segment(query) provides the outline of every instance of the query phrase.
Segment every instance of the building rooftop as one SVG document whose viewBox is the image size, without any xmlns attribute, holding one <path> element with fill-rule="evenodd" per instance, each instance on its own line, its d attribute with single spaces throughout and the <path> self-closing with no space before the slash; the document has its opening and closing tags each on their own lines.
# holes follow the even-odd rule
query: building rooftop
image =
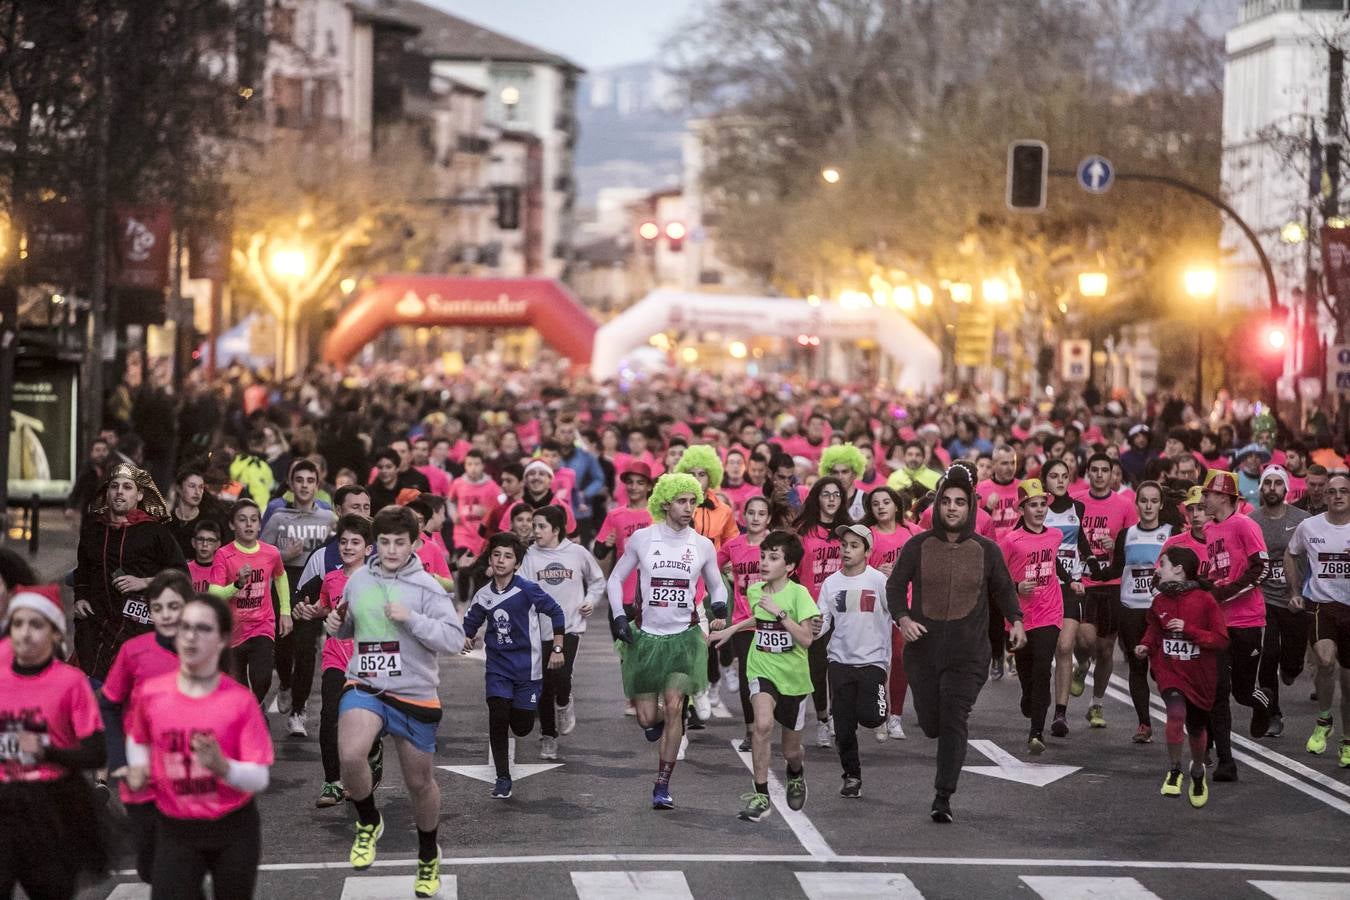
<svg viewBox="0 0 1350 900">
<path fill-rule="evenodd" d="M 412 42 L 417 51 L 430 58 L 444 60 L 521 62 L 546 64 L 580 73 L 583 69 L 563 56 L 491 30 L 483 26 L 416 0 L 359 0 L 358 5 L 369 14 L 383 14 L 402 22 L 410 23 L 421 29 Z"/>
</svg>

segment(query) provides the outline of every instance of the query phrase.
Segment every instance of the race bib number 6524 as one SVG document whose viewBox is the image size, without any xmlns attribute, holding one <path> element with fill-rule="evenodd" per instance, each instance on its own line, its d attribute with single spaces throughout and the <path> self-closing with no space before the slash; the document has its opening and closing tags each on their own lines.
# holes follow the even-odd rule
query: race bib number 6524
<svg viewBox="0 0 1350 900">
<path fill-rule="evenodd" d="M 386 641 L 382 642 L 358 642 L 356 649 L 356 674 L 361 677 L 369 677 L 382 675 L 393 676 L 400 676 L 402 672 L 400 646 L 398 641 Z"/>
</svg>

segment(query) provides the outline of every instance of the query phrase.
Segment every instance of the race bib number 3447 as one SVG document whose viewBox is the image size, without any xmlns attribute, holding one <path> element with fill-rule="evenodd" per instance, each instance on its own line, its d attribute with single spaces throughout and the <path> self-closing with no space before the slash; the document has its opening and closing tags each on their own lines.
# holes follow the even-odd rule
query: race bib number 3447
<svg viewBox="0 0 1350 900">
<path fill-rule="evenodd" d="M 402 672 L 400 646 L 398 641 L 387 641 L 383 642 L 358 642 L 356 649 L 356 674 L 361 677 L 369 677 L 382 675 L 393 676 L 400 676 Z"/>
<path fill-rule="evenodd" d="M 1163 652 L 1165 656 L 1182 660 L 1189 660 L 1198 658 L 1199 650 L 1196 644 L 1192 641 L 1181 638 L 1165 637 L 1163 641 Z"/>
</svg>

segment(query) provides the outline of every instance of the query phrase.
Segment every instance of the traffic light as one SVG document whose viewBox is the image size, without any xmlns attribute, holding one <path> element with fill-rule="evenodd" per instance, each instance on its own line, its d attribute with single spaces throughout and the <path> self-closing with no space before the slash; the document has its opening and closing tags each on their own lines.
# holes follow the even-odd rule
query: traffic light
<svg viewBox="0 0 1350 900">
<path fill-rule="evenodd" d="M 665 226 L 664 232 L 668 240 L 668 244 L 670 252 L 680 252 L 682 248 L 683 239 L 687 236 L 687 228 L 681 221 L 670 221 Z"/>
<path fill-rule="evenodd" d="M 1046 206 L 1048 170 L 1048 147 L 1044 142 L 1036 140 L 1016 140 L 1010 145 L 1008 154 L 1006 203 L 1011 210 L 1025 212 L 1042 212 Z"/>
<path fill-rule="evenodd" d="M 1282 356 L 1288 344 L 1288 332 L 1282 323 L 1267 323 L 1263 331 L 1262 338 L 1266 351 L 1272 355 Z"/>
</svg>

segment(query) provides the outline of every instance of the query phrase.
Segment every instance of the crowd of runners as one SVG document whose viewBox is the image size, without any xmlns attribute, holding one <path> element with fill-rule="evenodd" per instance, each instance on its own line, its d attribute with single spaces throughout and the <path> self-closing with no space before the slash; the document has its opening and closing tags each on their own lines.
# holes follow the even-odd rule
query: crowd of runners
<svg viewBox="0 0 1350 900">
<path fill-rule="evenodd" d="M 653 744 L 652 810 L 674 809 L 677 764 L 720 706 L 739 705 L 754 777 L 733 815 L 753 824 L 773 814 L 769 786 L 777 730 L 789 809 L 807 804 L 806 742 L 838 751 L 841 799 L 863 797 L 862 739 L 902 740 L 906 699 L 923 734 L 937 741 L 931 820 L 950 823 L 972 707 L 987 679 L 1018 678 L 1029 757 L 1046 753 L 1076 729 L 1108 727 L 1103 702 L 1120 651 L 1137 720 L 1122 740 L 1152 743 L 1151 695 L 1167 708 L 1160 793 L 1203 808 L 1214 783 L 1238 781 L 1233 728 L 1262 740 L 1284 734 L 1282 700 L 1308 665 L 1319 718 L 1301 746 L 1350 765 L 1350 474 L 1334 436 L 1280 423 L 1266 410 L 1228 402 L 1198 418 L 1180 402 L 1007 404 L 980 397 L 900 398 L 881 390 L 773 379 L 656 378 L 624 386 L 574 381 L 557 372 L 469 372 L 457 378 L 410 380 L 387 370 L 370 379 L 321 373 L 273 386 L 238 375 L 186 399 L 174 475 L 152 475 L 143 443 L 123 425 L 98 438 L 68 508 L 79 521 L 79 548 L 64 583 L 42 584 L 22 556 L 0 549 L 0 897 L 19 884 L 32 900 L 70 897 L 120 850 L 101 825 L 123 814 L 137 872 L 157 897 L 196 900 L 209 874 L 215 898 L 251 898 L 262 846 L 256 795 L 268 789 L 274 739 L 318 741 L 311 802 L 320 809 L 345 805 L 355 823 L 350 865 L 371 867 L 386 823 L 373 793 L 395 755 L 418 835 L 415 896 L 439 891 L 441 793 L 434 775 L 445 656 L 482 655 L 486 715 L 444 729 L 487 732 L 496 776 L 490 796 L 511 799 L 513 746 L 538 730 L 537 757 L 555 761 L 578 723 L 572 671 L 588 624 L 612 635 L 632 719 L 634 755 Z M 1233 702 L 1251 713 L 1234 726 Z"/>
</svg>

